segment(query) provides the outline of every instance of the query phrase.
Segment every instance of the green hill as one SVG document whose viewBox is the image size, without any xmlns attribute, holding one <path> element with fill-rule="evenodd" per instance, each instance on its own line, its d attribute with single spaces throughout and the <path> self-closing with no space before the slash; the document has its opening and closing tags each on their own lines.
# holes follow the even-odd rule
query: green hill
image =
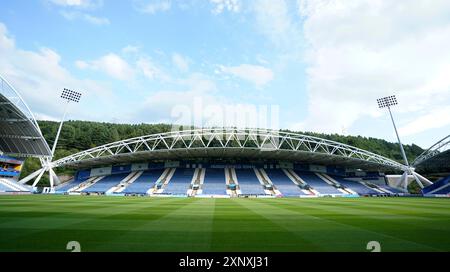
<svg viewBox="0 0 450 272">
<path fill-rule="evenodd" d="M 63 127 L 55 156 L 55 159 L 61 158 L 74 153 L 108 143 L 124 139 L 151 134 L 166 132 L 171 131 L 171 125 L 167 124 L 118 124 L 83 121 L 66 121 Z M 346 136 L 335 134 L 325 134 L 306 132 L 298 132 L 304 134 L 319 137 L 351 145 L 363 149 L 370 151 L 397 161 L 403 161 L 397 144 L 380 139 L 357 136 Z M 58 122 L 46 121 L 39 121 L 42 132 L 49 145 L 53 145 L 58 126 Z M 405 151 L 409 160 L 413 160 L 417 156 L 423 152 L 422 148 L 414 144 L 412 145 L 405 145 Z M 36 159 L 28 159 L 25 164 L 22 174 L 24 176 L 39 168 L 41 163 Z M 71 172 L 67 169 L 58 169 L 58 173 Z"/>
</svg>

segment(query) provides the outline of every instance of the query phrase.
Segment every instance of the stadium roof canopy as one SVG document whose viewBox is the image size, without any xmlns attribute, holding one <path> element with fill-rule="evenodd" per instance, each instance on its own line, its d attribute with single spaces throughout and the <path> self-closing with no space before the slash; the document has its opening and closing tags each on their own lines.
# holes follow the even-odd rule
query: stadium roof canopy
<svg viewBox="0 0 450 272">
<path fill-rule="evenodd" d="M 293 133 L 282 132 L 275 130 L 253 129 L 204 128 L 202 129 L 176 131 L 133 138 L 104 145 L 68 156 L 52 163 L 52 167 L 69 166 L 77 168 L 87 168 L 96 166 L 156 160 L 210 159 L 272 160 L 327 165 L 335 165 L 354 169 L 392 171 L 400 171 L 405 169 L 404 165 L 376 154 L 354 147 L 340 143 L 320 138 Z"/>
<path fill-rule="evenodd" d="M 47 157 L 51 155 L 51 151 L 41 132 L 39 127 L 32 113 L 24 101 L 19 94 L 5 79 L 0 76 L 0 153 L 8 155 L 23 157 Z"/>
<path fill-rule="evenodd" d="M 413 163 L 413 166 L 419 171 L 425 173 L 450 173 L 450 135 L 442 139 L 418 156 Z"/>
</svg>

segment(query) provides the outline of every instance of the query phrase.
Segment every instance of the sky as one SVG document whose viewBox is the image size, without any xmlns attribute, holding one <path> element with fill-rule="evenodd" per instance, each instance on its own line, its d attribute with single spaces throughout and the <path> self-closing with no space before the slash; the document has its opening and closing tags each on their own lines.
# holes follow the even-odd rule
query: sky
<svg viewBox="0 0 450 272">
<path fill-rule="evenodd" d="M 119 123 L 173 123 L 206 126 L 248 126 L 376 137 L 392 141 L 396 140 L 387 110 L 377 108 L 376 98 L 396 94 L 399 104 L 392 109 L 403 142 L 428 147 L 450 133 L 450 1 L 446 0 L 236 0 L 133 0 L 129 1 L 87 0 L 3 0 L 0 9 L 0 73 L 23 97 L 38 119 L 59 120 L 64 112 L 64 104 L 59 97 L 63 87 L 83 93 L 80 104 L 70 104 L 68 118 Z"/>
</svg>

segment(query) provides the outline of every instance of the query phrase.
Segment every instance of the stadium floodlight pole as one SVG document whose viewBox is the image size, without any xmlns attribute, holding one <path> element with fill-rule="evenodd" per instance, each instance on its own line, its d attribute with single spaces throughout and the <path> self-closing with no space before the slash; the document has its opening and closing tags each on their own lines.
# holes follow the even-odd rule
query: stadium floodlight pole
<svg viewBox="0 0 450 272">
<path fill-rule="evenodd" d="M 63 116 L 60 122 L 60 123 L 54 143 L 52 149 L 52 157 L 53 159 L 54 155 L 59 138 L 62 128 L 68 109 L 69 103 L 72 102 L 78 103 L 79 102 L 81 97 L 81 93 L 64 88 L 64 89 L 60 97 L 66 101 L 66 105 L 64 111 Z"/>
<path fill-rule="evenodd" d="M 403 173 L 398 184 L 404 186 L 405 191 L 407 191 L 408 179 L 408 175 L 412 175 L 420 187 L 422 188 L 424 187 L 422 183 L 429 185 L 432 183 L 425 178 L 414 171 L 414 168 L 410 167 L 405 151 L 399 136 L 392 112 L 390 107 L 398 104 L 397 100 L 395 95 L 389 96 L 377 99 L 378 104 L 379 108 L 388 108 L 389 113 L 400 148 L 402 156 L 404 160 L 405 164 L 407 170 Z"/>
<path fill-rule="evenodd" d="M 400 178 L 398 185 L 399 186 L 404 186 L 403 190 L 407 191 L 408 180 L 409 170 L 409 163 L 406 156 L 404 149 L 399 136 L 392 113 L 391 109 L 390 107 L 398 104 L 395 94 L 390 96 L 384 97 L 377 99 L 378 106 L 380 109 L 385 108 L 387 108 L 389 112 L 390 116 L 398 142 L 400 147 L 401 153 L 408 171 L 405 171 Z"/>
<path fill-rule="evenodd" d="M 390 107 L 398 104 L 397 100 L 394 94 L 391 96 L 385 97 L 377 99 L 378 104 L 379 108 L 387 108 L 389 112 L 390 116 L 396 135 L 400 148 L 402 156 L 405 162 L 405 165 L 409 167 L 409 163 L 405 153 L 404 148 L 401 142 L 397 129 L 392 113 L 391 109 Z"/>
<path fill-rule="evenodd" d="M 66 103 L 63 115 L 61 120 L 59 126 L 51 152 L 51 156 L 44 159 L 42 157 L 41 162 L 42 168 L 39 170 L 34 172 L 19 182 L 23 184 L 35 178 L 34 183 L 33 181 L 32 187 L 35 187 L 42 177 L 45 172 L 49 172 L 50 189 L 53 189 L 54 185 L 54 179 L 59 183 L 59 179 L 54 171 L 52 166 L 52 162 L 55 152 L 57 144 L 59 139 L 63 124 L 67 114 L 70 102 L 78 103 L 81 97 L 81 93 L 65 88 L 64 87 L 61 97 Z"/>
<path fill-rule="evenodd" d="M 70 101 L 66 101 L 66 105 L 64 111 L 63 116 L 60 122 L 58 130 L 55 138 L 51 152 L 51 155 L 53 159 L 54 155 L 59 138 L 62 128 L 64 121 L 65 120 L 68 109 L 68 108 Z"/>
<path fill-rule="evenodd" d="M 59 184 L 59 180 L 57 176 L 50 165 L 55 153 L 56 148 L 60 135 L 65 118 L 69 107 L 68 107 L 71 101 L 72 102 L 79 103 L 81 97 L 81 93 L 65 88 L 64 87 L 62 94 L 61 93 L 61 98 L 66 101 L 66 103 L 62 119 L 61 119 L 60 123 L 55 139 L 52 149 L 51 157 L 47 162 L 47 169 L 49 173 L 49 177 L 50 185 L 51 189 L 53 189 L 54 183 L 54 178 Z M 35 181 L 35 185 L 37 182 L 39 181 Z"/>
</svg>

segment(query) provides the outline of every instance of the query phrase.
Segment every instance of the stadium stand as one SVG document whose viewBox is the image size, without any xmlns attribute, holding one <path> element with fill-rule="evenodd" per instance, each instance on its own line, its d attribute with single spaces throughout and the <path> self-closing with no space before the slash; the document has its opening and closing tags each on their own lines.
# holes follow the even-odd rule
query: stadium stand
<svg viewBox="0 0 450 272">
<path fill-rule="evenodd" d="M 450 176 L 448 176 L 440 179 L 431 185 L 426 187 L 422 190 L 422 193 L 426 195 L 442 195 L 449 194 L 450 192 Z"/>
<path fill-rule="evenodd" d="M 185 168 L 177 168 L 174 174 L 164 189 L 163 193 L 165 194 L 178 195 L 186 195 L 192 181 L 195 169 Z"/>
<path fill-rule="evenodd" d="M 202 194 L 207 195 L 226 195 L 226 186 L 225 173 L 225 169 L 215 168 L 207 168 L 205 174 L 204 180 L 202 188 Z"/>
<path fill-rule="evenodd" d="M 282 194 L 282 195 L 287 197 L 291 196 L 295 196 L 306 195 L 283 171 L 284 170 L 278 169 L 266 169 L 266 172 L 271 181 Z"/>
<path fill-rule="evenodd" d="M 5 192 L 30 192 L 30 188 L 15 181 L 7 179 L 8 178 L 2 178 L 0 179 L 0 183 L 5 189 L 6 187 Z"/>
<path fill-rule="evenodd" d="M 28 156 L 37 157 L 51 156 L 51 151 L 47 143 L 42 134 L 38 124 L 29 108 L 18 92 L 0 75 L 0 155 L 1 153 L 22 157 Z"/>
<path fill-rule="evenodd" d="M 294 170 L 297 175 L 302 179 L 310 186 L 321 194 L 333 194 L 331 195 L 344 194 L 338 190 L 334 187 L 327 183 L 314 173 L 310 172 L 305 172 Z"/>
<path fill-rule="evenodd" d="M 235 169 L 237 177 L 237 182 L 241 191 L 241 194 L 246 195 L 264 195 L 266 194 L 263 187 L 259 181 L 254 171 L 254 169 Z"/>
<path fill-rule="evenodd" d="M 107 176 L 99 181 L 88 187 L 82 190 L 82 192 L 89 193 L 104 193 L 119 183 L 129 175 L 129 173 L 124 173 L 126 174 L 119 174 Z"/>
<path fill-rule="evenodd" d="M 402 194 L 405 193 L 401 190 L 387 185 L 379 185 L 377 184 L 376 186 L 382 189 L 384 189 L 394 194 Z"/>
<path fill-rule="evenodd" d="M 347 189 L 348 188 L 357 193 L 360 195 L 376 195 L 381 193 L 372 189 L 367 186 L 356 181 L 347 180 L 343 178 L 337 176 L 333 176 L 329 175 Z"/>
<path fill-rule="evenodd" d="M 64 193 L 75 187 L 79 186 L 82 183 L 88 180 L 86 179 L 80 179 L 78 180 L 71 180 L 67 182 L 62 184 L 59 186 L 55 188 L 55 192 L 58 193 Z"/>
<path fill-rule="evenodd" d="M 327 174 L 303 170 L 287 168 L 239 168 L 235 167 L 215 168 L 206 167 L 202 168 L 187 168 L 183 167 L 157 168 L 141 171 L 126 170 L 121 173 L 90 177 L 89 172 L 78 175 L 76 179 L 63 184 L 56 188 L 56 193 L 93 193 L 143 195 L 160 195 L 193 196 L 197 195 L 212 196 L 235 196 L 239 195 L 266 196 L 271 195 L 275 196 L 292 197 L 338 195 L 352 194 L 363 195 L 401 195 L 405 193 L 401 189 L 390 187 L 389 185 L 369 182 L 365 178 L 355 181 L 336 174 Z M 449 194 L 450 186 L 450 176 L 424 189 L 423 193 L 443 195 Z M 12 186 L 3 185 L 0 189 L 4 191 Z"/>
<path fill-rule="evenodd" d="M 132 183 L 127 187 L 125 189 L 122 193 L 129 194 L 146 194 L 147 191 L 154 186 L 156 181 L 160 178 L 164 170 L 165 169 L 157 169 L 155 170 L 148 170 L 142 173 L 142 175 L 140 176 Z"/>
<path fill-rule="evenodd" d="M 0 192 L 6 192 L 10 191 L 10 188 L 5 186 L 2 184 L 0 184 Z"/>
<path fill-rule="evenodd" d="M 444 194 L 449 194 L 450 192 L 450 185 L 447 185 L 447 186 L 435 192 L 434 194 L 439 194 L 437 195 Z"/>
</svg>

